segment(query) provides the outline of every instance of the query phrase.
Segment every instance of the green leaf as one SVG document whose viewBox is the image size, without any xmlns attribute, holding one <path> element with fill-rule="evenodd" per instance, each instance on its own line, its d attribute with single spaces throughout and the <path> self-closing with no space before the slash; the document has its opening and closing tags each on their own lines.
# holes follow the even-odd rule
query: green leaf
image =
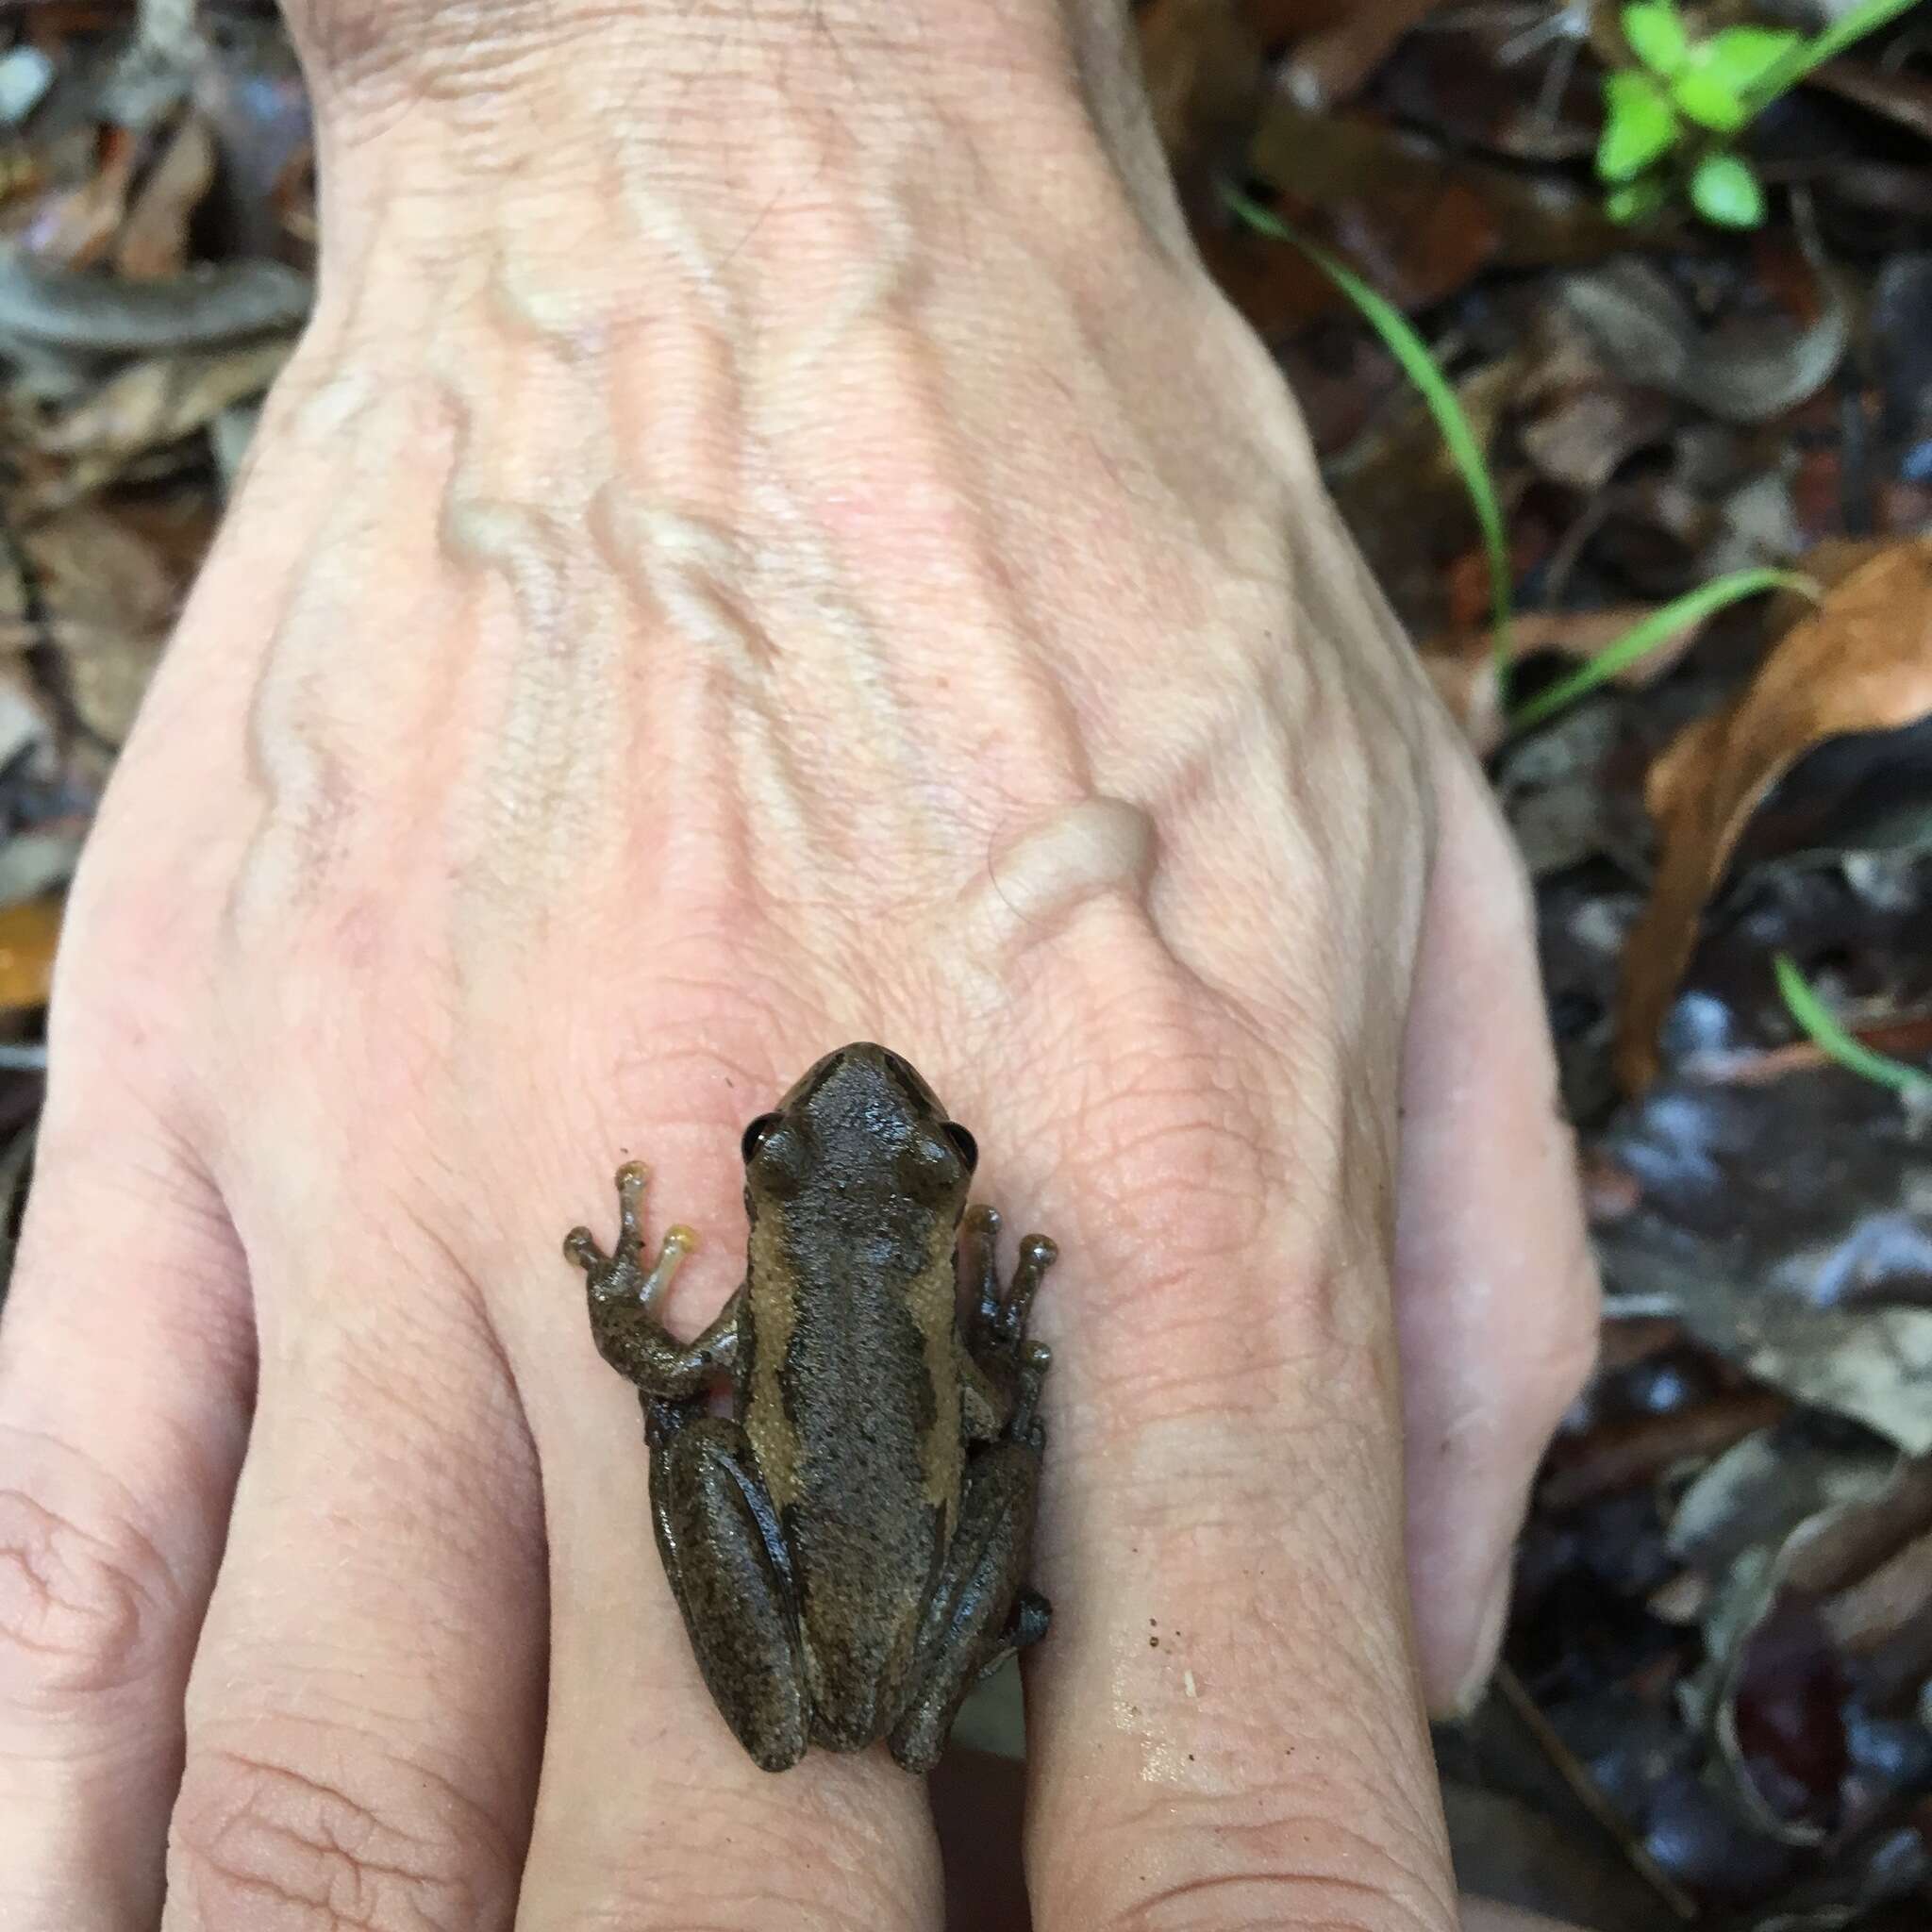
<svg viewBox="0 0 1932 1932">
<path fill-rule="evenodd" d="M 1653 650 L 1720 609 L 1750 596 L 1775 590 L 1790 590 L 1816 603 L 1821 595 L 1819 585 L 1805 575 L 1769 568 L 1753 568 L 1731 573 L 1697 587 L 1654 611 L 1618 637 L 1575 671 L 1548 686 L 1509 714 L 1508 726 L 1513 733 L 1539 724 L 1615 676 Z"/>
<path fill-rule="evenodd" d="M 1611 189 L 1605 197 L 1605 212 L 1608 219 L 1620 225 L 1629 225 L 1647 220 L 1661 209 L 1670 198 L 1670 184 L 1661 175 L 1652 174 Z"/>
<path fill-rule="evenodd" d="M 1689 120 L 1721 134 L 1733 134 L 1741 128 L 1749 118 L 1748 108 L 1736 91 L 1706 71 L 1692 69 L 1678 75 L 1672 83 L 1671 95 L 1675 106 Z"/>
<path fill-rule="evenodd" d="M 1690 43 L 1683 25 L 1670 0 L 1636 0 L 1623 8 L 1621 18 L 1625 39 L 1641 62 L 1655 72 L 1668 77 L 1682 69 L 1690 54 Z"/>
<path fill-rule="evenodd" d="M 1694 55 L 1694 66 L 1706 77 L 1739 95 L 1748 94 L 1798 48 L 1802 37 L 1793 31 L 1744 25 L 1726 28 L 1700 45 Z"/>
<path fill-rule="evenodd" d="M 1706 157 L 1696 167 L 1689 186 L 1693 206 L 1707 220 L 1716 225 L 1735 228 L 1756 227 L 1764 219 L 1765 204 L 1762 188 L 1748 163 L 1735 154 L 1720 153 Z"/>
<path fill-rule="evenodd" d="M 1327 251 L 1239 192 L 1224 184 L 1219 192 L 1229 209 L 1257 232 L 1291 244 L 1326 275 L 1362 314 L 1407 375 L 1435 421 L 1463 483 L 1483 537 L 1491 585 L 1493 651 L 1499 684 L 1506 684 L 1510 658 L 1512 574 L 1503 516 L 1482 448 L 1449 382 L 1420 336 L 1397 308 Z"/>
<path fill-rule="evenodd" d="M 1795 1023 L 1828 1058 L 1861 1076 L 1907 1095 L 1932 1095 L 1932 1075 L 1864 1045 L 1846 1031 L 1821 1000 L 1789 954 L 1776 953 L 1773 961 L 1781 995 Z"/>
<path fill-rule="evenodd" d="M 1632 69 L 1608 74 L 1605 79 L 1606 123 L 1595 158 L 1598 176 L 1611 183 L 1630 180 L 1668 150 L 1678 136 L 1676 117 L 1665 91 L 1653 77 Z"/>
</svg>

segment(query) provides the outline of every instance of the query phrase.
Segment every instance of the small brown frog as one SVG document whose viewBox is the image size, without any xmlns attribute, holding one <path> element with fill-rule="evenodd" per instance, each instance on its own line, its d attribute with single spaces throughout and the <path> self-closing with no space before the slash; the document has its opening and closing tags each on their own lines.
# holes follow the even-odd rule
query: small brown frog
<svg viewBox="0 0 1932 1932">
<path fill-rule="evenodd" d="M 726 1723 L 759 1767 L 788 1769 L 813 1744 L 855 1751 L 884 1736 L 900 1765 L 923 1774 L 938 1760 L 960 1703 L 975 1679 L 1047 1630 L 1049 1604 L 1024 1586 L 1044 1440 L 1037 1407 L 1051 1355 L 1024 1335 L 1031 1303 L 1058 1250 L 1044 1235 L 1026 1237 L 1010 1287 L 999 1287 L 996 1211 L 965 1205 L 977 1148 L 904 1058 L 860 1042 L 827 1055 L 742 1136 L 750 1231 L 745 1279 L 714 1323 L 690 1344 L 672 1338 L 653 1308 L 695 1237 L 673 1226 L 647 1268 L 639 1216 L 647 1171 L 635 1162 L 619 1170 L 620 1240 L 608 1257 L 583 1227 L 570 1233 L 564 1250 L 587 1273 L 591 1330 L 602 1356 L 641 1391 L 657 1541 L 704 1677 Z M 729 1418 L 710 1413 L 708 1392 L 728 1376 L 733 1395 Z"/>
</svg>

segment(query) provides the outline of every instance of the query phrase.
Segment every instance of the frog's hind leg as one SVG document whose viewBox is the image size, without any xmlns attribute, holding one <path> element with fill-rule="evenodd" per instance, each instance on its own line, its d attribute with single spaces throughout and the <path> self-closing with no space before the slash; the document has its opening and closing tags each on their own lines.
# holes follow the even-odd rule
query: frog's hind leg
<svg viewBox="0 0 1932 1932">
<path fill-rule="evenodd" d="M 890 1734 L 891 1755 L 905 1769 L 923 1774 L 938 1762 L 960 1704 L 975 1680 L 1012 1651 L 1044 1635 L 1050 1611 L 1046 1599 L 1019 1586 L 1029 1552 L 1041 1466 L 1040 1449 L 1028 1436 L 998 1442 L 975 1453 L 968 1464 L 959 1519 L 925 1614 L 911 1676 L 912 1694 Z"/>
<path fill-rule="evenodd" d="M 808 1748 L 809 1718 L 791 1581 L 773 1509 L 741 1426 L 706 1413 L 701 1403 L 651 1402 L 646 1407 L 652 1509 L 658 1543 L 706 1684 L 722 1714 L 755 1763 L 771 1772 L 797 1763 Z"/>
</svg>

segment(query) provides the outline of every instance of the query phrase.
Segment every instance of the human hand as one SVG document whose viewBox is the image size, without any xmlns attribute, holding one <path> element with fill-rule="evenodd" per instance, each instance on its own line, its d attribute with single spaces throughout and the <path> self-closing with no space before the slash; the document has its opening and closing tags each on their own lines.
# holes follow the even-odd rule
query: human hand
<svg viewBox="0 0 1932 1932">
<path fill-rule="evenodd" d="M 320 105 L 326 247 L 316 322 L 271 405 L 246 481 L 118 774 L 69 908 L 37 1186 L 0 1345 L 0 1920 L 31 1932 L 152 1924 L 169 1832 L 168 1927 L 930 1924 L 938 1878 L 920 1791 L 877 1752 L 758 1774 L 708 1705 L 651 1545 L 634 1401 L 594 1357 L 561 1230 L 599 1214 L 620 1152 L 654 1164 L 653 1212 L 704 1232 L 670 1315 L 689 1334 L 734 1285 L 738 1129 L 825 1046 L 870 1035 L 908 1055 L 984 1147 L 978 1193 L 1062 1244 L 1035 1326 L 1057 1349 L 1037 1575 L 1058 1616 L 1030 1674 L 1029 1882 L 1041 1928 L 1277 1924 L 1444 1928 L 1455 1917 L 1421 1709 L 1453 1703 L 1486 1662 L 1530 1464 L 1590 1354 L 1593 1314 L 1515 874 L 1496 824 L 1334 518 L 1271 364 L 1205 281 L 1172 205 L 1109 13 L 1045 3 L 792 12 L 309 1 L 301 25 Z"/>
</svg>

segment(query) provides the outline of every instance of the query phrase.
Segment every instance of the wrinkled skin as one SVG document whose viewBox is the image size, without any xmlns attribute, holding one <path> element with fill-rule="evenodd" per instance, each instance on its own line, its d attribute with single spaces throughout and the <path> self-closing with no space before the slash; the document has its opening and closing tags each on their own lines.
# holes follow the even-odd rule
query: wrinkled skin
<svg viewBox="0 0 1932 1932">
<path fill-rule="evenodd" d="M 326 253 L 316 321 L 273 399 L 241 495 L 123 761 L 75 888 L 56 994 L 42 1164 L 0 1342 L 0 1911 L 10 1932 L 137 1932 L 193 1928 L 933 1925 L 937 1862 L 918 1787 L 874 1751 L 764 1778 L 712 1719 L 654 1552 L 633 1395 L 596 1360 L 556 1230 L 599 1210 L 613 1152 L 647 1154 L 660 1200 L 714 1235 L 737 1224 L 737 1132 L 756 1102 L 840 1039 L 892 1040 L 980 1132 L 984 1193 L 1065 1250 L 1036 1326 L 1057 1353 L 1035 1574 L 1057 1616 L 1030 1676 L 1028 1880 L 1041 1930 L 1306 1924 L 1442 1932 L 1457 1917 L 1423 1722 L 1479 1683 L 1498 1629 L 1510 1541 L 1537 1448 L 1584 1373 L 1594 1324 L 1516 876 L 1490 808 L 1321 493 L 1292 404 L 1187 245 L 1109 10 L 1032 0 L 715 8 L 567 0 L 309 0 L 297 22 L 321 104 Z M 735 1285 L 728 1236 L 687 1265 L 667 1318 L 691 1336 Z"/>
</svg>

